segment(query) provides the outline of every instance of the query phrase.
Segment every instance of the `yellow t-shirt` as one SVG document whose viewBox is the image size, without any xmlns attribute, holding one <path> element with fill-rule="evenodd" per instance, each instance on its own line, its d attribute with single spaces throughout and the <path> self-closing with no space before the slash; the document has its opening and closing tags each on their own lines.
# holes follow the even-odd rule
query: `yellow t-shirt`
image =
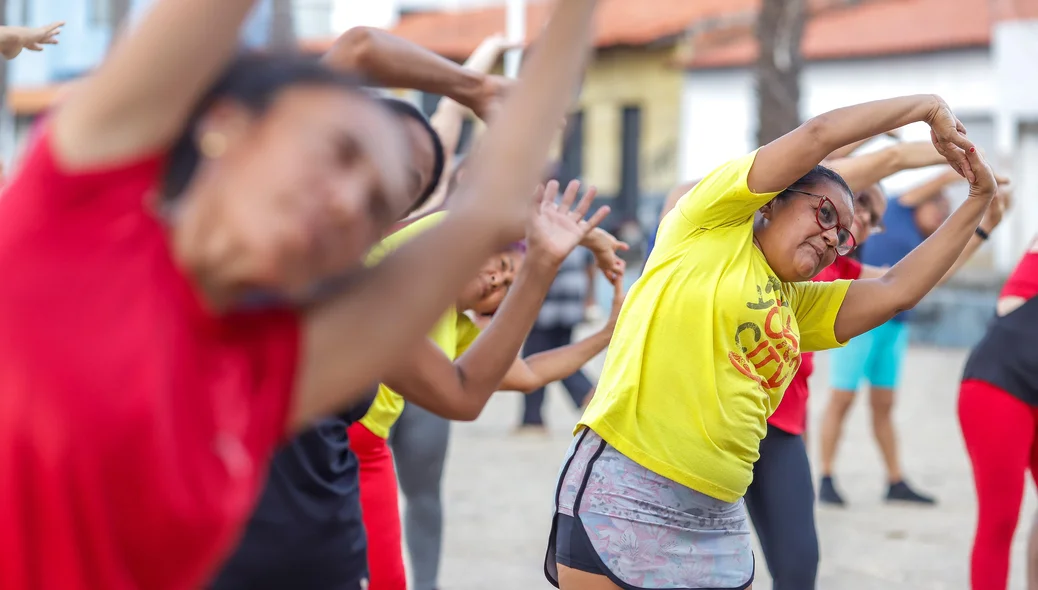
<svg viewBox="0 0 1038 590">
<path fill-rule="evenodd" d="M 848 289 L 849 281 L 781 283 L 751 239 L 755 212 L 778 193 L 756 194 L 749 190 L 746 180 L 756 152 L 719 167 L 685 195 L 661 223 L 655 246 L 644 271 L 627 296 L 612 338 L 597 392 L 577 427 L 588 426 L 623 454 L 652 471 L 688 487 L 724 501 L 733 502 L 744 495 L 749 484 L 768 416 L 774 411 L 800 362 L 800 352 L 839 347 L 834 334 L 834 321 Z"/>
<path fill-rule="evenodd" d="M 464 314 L 459 312 L 452 306 L 440 319 L 427 337 L 452 360 L 463 354 L 479 334 L 479 328 Z M 360 422 L 374 434 L 384 439 L 388 438 L 390 429 L 400 416 L 404 406 L 404 400 L 400 395 L 384 385 L 380 385 L 376 398 L 367 412 Z M 369 266 L 376 264 L 390 252 L 427 229 L 440 222 L 445 216 L 445 212 L 437 212 L 419 219 L 387 237 L 370 253 L 366 261 Z"/>
</svg>

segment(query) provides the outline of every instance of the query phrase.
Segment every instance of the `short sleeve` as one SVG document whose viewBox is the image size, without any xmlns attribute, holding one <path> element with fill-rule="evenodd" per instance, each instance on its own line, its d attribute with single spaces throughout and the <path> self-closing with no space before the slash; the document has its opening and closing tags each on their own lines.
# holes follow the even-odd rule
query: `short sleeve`
<svg viewBox="0 0 1038 590">
<path fill-rule="evenodd" d="M 77 203 L 93 197 L 105 197 L 102 207 L 107 214 L 110 209 L 140 208 L 145 195 L 157 185 L 165 166 L 165 154 L 147 154 L 121 161 L 109 163 L 86 170 L 69 171 L 59 162 L 54 150 L 53 136 L 49 124 L 44 123 L 32 138 L 19 165 L 15 168 L 5 189 L 5 197 L 18 202 L 24 199 L 34 200 L 40 205 L 63 203 Z"/>
<path fill-rule="evenodd" d="M 366 266 L 374 266 L 390 253 L 427 230 L 443 221 L 447 214 L 444 210 L 424 216 L 401 228 L 386 237 L 370 251 L 365 261 Z"/>
<path fill-rule="evenodd" d="M 1029 299 L 1038 293 L 1038 252 L 1029 251 L 1022 258 L 1004 285 L 1000 295 L 1004 297 L 1018 297 Z"/>
<path fill-rule="evenodd" d="M 754 152 L 720 166 L 708 175 L 679 200 L 677 206 L 685 220 L 697 228 L 706 229 L 733 224 L 741 224 L 752 218 L 755 212 L 774 198 L 779 192 L 763 193 L 755 193 L 750 190 L 747 183 L 747 178 L 758 151 Z"/>
<path fill-rule="evenodd" d="M 479 327 L 464 313 L 459 313 L 457 316 L 457 325 L 456 358 L 461 356 L 473 343 L 480 333 Z"/>
<path fill-rule="evenodd" d="M 834 330 L 835 320 L 846 296 L 851 281 L 840 280 L 832 282 L 807 282 L 787 283 L 783 285 L 784 294 L 791 305 L 799 327 L 800 337 L 800 348 L 802 352 L 811 352 L 841 347 L 845 344 L 837 341 Z"/>
</svg>

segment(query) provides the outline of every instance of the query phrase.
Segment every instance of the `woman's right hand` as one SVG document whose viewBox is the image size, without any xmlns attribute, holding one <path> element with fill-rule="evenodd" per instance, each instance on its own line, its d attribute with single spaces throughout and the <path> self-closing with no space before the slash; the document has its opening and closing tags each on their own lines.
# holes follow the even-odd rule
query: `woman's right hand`
<svg viewBox="0 0 1038 590">
<path fill-rule="evenodd" d="M 935 148 L 959 174 L 972 184 L 976 180 L 971 166 L 971 162 L 967 155 L 968 151 L 975 148 L 973 144 L 966 136 L 966 130 L 963 124 L 957 119 L 943 99 L 935 96 L 935 103 L 926 121 L 931 129 L 931 139 Z"/>
<path fill-rule="evenodd" d="M 969 194 L 969 198 L 978 198 L 990 201 L 994 196 L 998 190 L 998 183 L 992 169 L 981 152 L 972 147 L 966 152 L 966 156 L 974 177 L 970 182 Z"/>
</svg>

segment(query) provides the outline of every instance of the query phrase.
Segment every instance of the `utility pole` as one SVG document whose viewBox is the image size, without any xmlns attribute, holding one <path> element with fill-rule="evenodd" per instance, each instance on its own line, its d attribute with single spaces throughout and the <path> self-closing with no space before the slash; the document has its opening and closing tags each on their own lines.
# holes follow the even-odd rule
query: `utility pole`
<svg viewBox="0 0 1038 590">
<path fill-rule="evenodd" d="M 801 40 L 807 19 L 806 0 L 763 0 L 757 23 L 757 35 L 759 50 L 756 71 L 756 86 L 758 102 L 758 120 L 757 143 L 762 146 L 800 126 L 800 77 L 802 66 Z"/>
</svg>

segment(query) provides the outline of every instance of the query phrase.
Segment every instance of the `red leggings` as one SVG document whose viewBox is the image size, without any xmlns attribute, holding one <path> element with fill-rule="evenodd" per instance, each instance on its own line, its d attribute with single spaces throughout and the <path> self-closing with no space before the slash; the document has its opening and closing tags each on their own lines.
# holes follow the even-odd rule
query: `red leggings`
<svg viewBox="0 0 1038 590">
<path fill-rule="evenodd" d="M 386 441 L 359 423 L 354 423 L 348 429 L 350 447 L 359 459 L 360 471 L 360 493 L 363 521 L 367 534 L 368 546 L 369 590 L 406 590 L 406 577 L 403 559 L 401 524 L 399 508 L 397 482 L 392 455 Z"/>
<path fill-rule="evenodd" d="M 961 384 L 958 408 L 960 424 L 973 469 L 978 502 L 978 519 L 971 559 L 971 590 L 1005 590 L 1008 582 L 1011 544 L 1019 518 L 1025 487 L 1026 472 L 1030 467 L 1032 478 L 1038 477 L 1038 447 L 1035 443 L 1038 429 L 1038 409 L 985 382 L 968 379 Z"/>
</svg>

